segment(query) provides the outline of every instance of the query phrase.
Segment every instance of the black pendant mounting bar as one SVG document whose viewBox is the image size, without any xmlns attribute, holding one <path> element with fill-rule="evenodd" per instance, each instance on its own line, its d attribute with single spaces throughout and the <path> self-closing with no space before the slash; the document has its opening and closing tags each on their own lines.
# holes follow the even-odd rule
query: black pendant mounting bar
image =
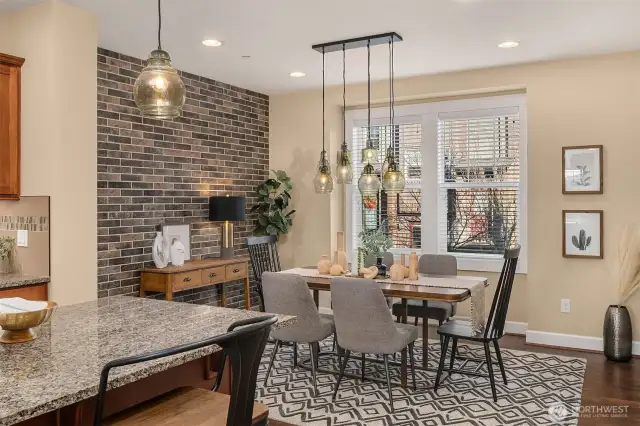
<svg viewBox="0 0 640 426">
<path fill-rule="evenodd" d="M 396 42 L 403 41 L 403 38 L 395 32 L 391 32 L 380 34 L 367 36 L 349 39 L 318 44 L 312 46 L 313 49 L 321 53 L 328 53 L 342 51 L 343 47 L 347 50 L 367 47 L 368 42 L 371 46 L 387 44 L 391 41 Z"/>
</svg>

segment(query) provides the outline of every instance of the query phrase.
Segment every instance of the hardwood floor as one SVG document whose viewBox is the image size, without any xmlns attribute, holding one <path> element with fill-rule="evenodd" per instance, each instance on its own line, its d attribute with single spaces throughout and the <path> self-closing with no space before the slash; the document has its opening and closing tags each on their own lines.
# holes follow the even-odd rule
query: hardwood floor
<svg viewBox="0 0 640 426">
<path fill-rule="evenodd" d="M 523 336 L 505 336 L 501 341 L 501 347 L 508 349 L 520 350 L 584 358 L 588 361 L 584 381 L 582 397 L 582 407 L 583 413 L 580 417 L 578 426 L 612 426 L 640 424 L 640 359 L 636 358 L 628 363 L 616 363 L 610 362 L 601 354 L 584 352 L 527 345 Z M 593 407 L 602 409 L 608 406 L 628 406 L 625 417 L 614 418 L 606 415 L 601 417 L 596 414 L 590 416 L 585 413 Z M 270 420 L 270 426 L 291 426 L 286 423 Z M 437 338 L 435 329 L 431 329 L 429 335 L 432 339 Z"/>
</svg>

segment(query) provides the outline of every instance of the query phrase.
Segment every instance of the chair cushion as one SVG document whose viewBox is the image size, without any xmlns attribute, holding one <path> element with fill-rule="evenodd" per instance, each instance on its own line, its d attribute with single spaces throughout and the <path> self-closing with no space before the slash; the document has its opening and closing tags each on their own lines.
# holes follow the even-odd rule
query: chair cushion
<svg viewBox="0 0 640 426">
<path fill-rule="evenodd" d="M 428 301 L 428 318 L 437 320 L 443 322 L 447 320 L 455 314 L 455 309 L 456 305 L 448 302 L 434 301 Z M 407 301 L 407 306 L 408 316 L 422 318 L 423 314 L 423 302 L 420 300 L 415 300 L 411 299 Z M 403 314 L 402 309 L 402 302 L 393 303 L 393 315 L 400 316 Z"/>
<path fill-rule="evenodd" d="M 474 334 L 472 324 L 470 321 L 464 320 L 450 320 L 438 328 L 438 334 L 446 336 L 456 337 L 464 339 L 473 340 L 483 340 L 483 334 L 477 335 Z"/>
<path fill-rule="evenodd" d="M 229 395 L 198 388 L 185 387 L 177 389 L 147 402 L 136 406 L 110 417 L 102 422 L 103 426 L 226 426 L 229 405 L 231 399 Z M 254 402 L 252 425 L 267 418 L 269 410 L 263 403 Z"/>
<path fill-rule="evenodd" d="M 276 340 L 300 343 L 308 343 L 321 341 L 332 335 L 335 331 L 335 325 L 332 315 L 324 314 L 319 314 L 319 324 L 308 320 L 300 320 L 292 324 L 271 332 L 271 337 Z"/>
</svg>

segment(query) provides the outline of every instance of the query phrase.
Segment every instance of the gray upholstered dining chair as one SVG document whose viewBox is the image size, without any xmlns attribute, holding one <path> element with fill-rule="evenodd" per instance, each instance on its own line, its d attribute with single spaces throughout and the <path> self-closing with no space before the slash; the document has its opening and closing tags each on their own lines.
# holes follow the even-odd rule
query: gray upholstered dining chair
<svg viewBox="0 0 640 426">
<path fill-rule="evenodd" d="M 340 368 L 340 373 L 333 397 L 336 398 L 351 352 L 357 352 L 362 354 L 362 377 L 364 381 L 364 366 L 365 354 L 383 354 L 386 378 L 390 401 L 391 411 L 394 412 L 393 398 L 389 370 L 389 356 L 398 352 L 404 352 L 408 349 L 412 372 L 413 386 L 415 390 L 414 344 L 418 336 L 418 328 L 412 325 L 395 323 L 386 303 L 385 298 L 378 284 L 372 280 L 368 279 L 335 277 L 331 283 L 331 293 L 338 346 L 345 351 Z"/>
<path fill-rule="evenodd" d="M 264 382 L 266 386 L 278 350 L 284 341 L 294 344 L 294 355 L 297 355 L 297 343 L 308 343 L 311 355 L 311 364 L 314 392 L 317 396 L 316 373 L 318 365 L 319 342 L 332 335 L 335 331 L 333 316 L 319 314 L 307 284 L 303 278 L 299 275 L 268 272 L 264 272 L 262 276 L 263 293 L 266 312 L 296 316 L 297 320 L 294 324 L 272 331 L 271 337 L 275 340 L 275 344 Z M 294 364 L 297 364 L 297 356 L 294 356 Z"/>
<path fill-rule="evenodd" d="M 419 273 L 433 275 L 457 275 L 457 260 L 455 256 L 449 255 L 443 255 L 425 254 L 420 257 L 418 267 Z M 439 321 L 439 326 L 456 314 L 456 304 L 447 302 L 433 301 L 429 301 L 428 306 L 427 318 Z M 418 326 L 418 320 L 423 317 L 423 304 L 421 300 L 407 300 L 407 315 L 415 318 L 414 324 Z M 392 310 L 399 323 L 404 313 L 401 302 L 393 304 Z"/>
</svg>

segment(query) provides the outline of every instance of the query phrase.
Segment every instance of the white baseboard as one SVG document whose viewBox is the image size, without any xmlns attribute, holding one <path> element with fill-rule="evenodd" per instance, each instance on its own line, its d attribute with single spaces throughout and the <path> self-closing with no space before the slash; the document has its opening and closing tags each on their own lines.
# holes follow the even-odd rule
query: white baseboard
<svg viewBox="0 0 640 426">
<path fill-rule="evenodd" d="M 526 333 L 526 343 L 560 347 L 593 351 L 603 351 L 603 338 L 597 337 L 574 335 L 528 330 Z M 632 350 L 633 355 L 640 355 L 640 341 L 633 341 Z"/>
</svg>

